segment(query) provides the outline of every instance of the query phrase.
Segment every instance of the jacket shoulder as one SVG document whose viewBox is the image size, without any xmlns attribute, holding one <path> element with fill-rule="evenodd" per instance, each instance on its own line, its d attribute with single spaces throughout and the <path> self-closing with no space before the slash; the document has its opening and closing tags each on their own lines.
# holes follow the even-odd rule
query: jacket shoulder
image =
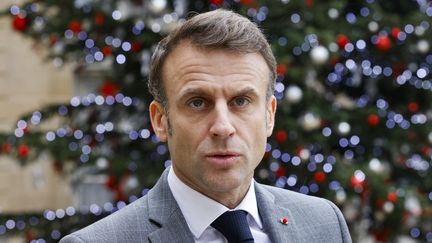
<svg viewBox="0 0 432 243">
<path fill-rule="evenodd" d="M 149 220 L 148 213 L 148 200 L 147 196 L 143 196 L 132 203 L 112 214 L 90 225 L 63 238 L 59 243 L 80 243 L 84 242 L 88 243 L 105 242 L 143 242 L 147 239 L 146 235 L 155 230 L 157 226 Z"/>
<path fill-rule="evenodd" d="M 327 204 L 328 200 L 326 199 L 313 196 L 307 195 L 289 190 L 272 186 L 267 185 L 259 184 L 260 187 L 274 196 L 276 200 L 279 199 L 278 202 L 279 202 L 283 205 L 290 206 L 290 207 L 295 206 L 303 206 L 307 207 L 312 206 L 328 206 Z"/>
<path fill-rule="evenodd" d="M 346 222 L 339 208 L 332 202 L 326 199 L 308 195 L 284 189 L 266 185 L 258 184 L 259 190 L 262 194 L 266 194 L 279 208 L 283 208 L 289 210 L 293 221 L 295 222 L 296 228 L 299 232 L 303 232 L 302 236 L 311 238 L 309 242 L 315 242 L 313 236 L 322 237 L 324 236 L 336 239 L 341 239 L 342 242 L 352 242 Z M 340 242 L 338 240 L 332 242 Z M 330 234 L 337 234 L 333 236 Z"/>
</svg>

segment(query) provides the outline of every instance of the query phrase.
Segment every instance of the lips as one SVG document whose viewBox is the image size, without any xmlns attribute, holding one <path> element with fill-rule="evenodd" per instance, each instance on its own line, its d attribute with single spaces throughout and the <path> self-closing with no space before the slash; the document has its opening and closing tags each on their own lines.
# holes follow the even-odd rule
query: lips
<svg viewBox="0 0 432 243">
<path fill-rule="evenodd" d="M 236 164 L 240 156 L 240 154 L 233 152 L 214 152 L 207 154 L 205 157 L 208 162 L 216 167 L 221 168 L 225 168 L 230 167 Z"/>
</svg>

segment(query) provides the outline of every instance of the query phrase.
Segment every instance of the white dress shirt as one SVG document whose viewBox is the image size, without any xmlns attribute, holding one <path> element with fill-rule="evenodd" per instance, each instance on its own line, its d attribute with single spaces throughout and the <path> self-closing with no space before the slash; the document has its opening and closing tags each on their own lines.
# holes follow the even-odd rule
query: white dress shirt
<svg viewBox="0 0 432 243">
<path fill-rule="evenodd" d="M 194 237 L 196 243 L 226 243 L 227 241 L 224 236 L 210 225 L 213 221 L 225 212 L 230 210 L 230 209 L 210 198 L 196 191 L 185 184 L 177 177 L 171 166 L 168 176 L 168 183 L 174 197 L 179 206 L 186 221 Z M 243 210 L 248 212 L 247 218 L 251 232 L 256 243 L 269 243 L 271 242 L 268 235 L 263 230 L 262 223 L 258 213 L 255 191 L 252 178 L 250 187 L 244 198 L 238 206 L 234 210 Z"/>
</svg>

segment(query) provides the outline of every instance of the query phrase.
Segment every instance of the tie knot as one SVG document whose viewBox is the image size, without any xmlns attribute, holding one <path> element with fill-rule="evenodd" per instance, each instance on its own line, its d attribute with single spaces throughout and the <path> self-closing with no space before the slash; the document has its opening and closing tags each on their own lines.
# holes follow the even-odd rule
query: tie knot
<svg viewBox="0 0 432 243">
<path fill-rule="evenodd" d="M 224 213 L 215 220 L 211 225 L 213 227 L 223 234 L 227 239 L 229 243 L 254 243 L 253 237 L 250 230 L 246 216 L 247 216 L 247 212 L 240 210 L 236 210 L 234 211 L 228 211 Z"/>
</svg>

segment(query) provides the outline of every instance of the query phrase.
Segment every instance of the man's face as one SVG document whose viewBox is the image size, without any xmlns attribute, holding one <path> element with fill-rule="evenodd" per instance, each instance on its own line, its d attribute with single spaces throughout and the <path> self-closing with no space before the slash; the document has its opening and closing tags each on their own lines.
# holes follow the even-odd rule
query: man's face
<svg viewBox="0 0 432 243">
<path fill-rule="evenodd" d="M 257 53 L 245 54 L 239 54 L 220 49 L 212 50 L 195 48 L 187 42 L 182 42 L 167 58 L 163 67 L 163 76 L 165 91 L 168 102 L 168 113 L 161 104 L 154 101 L 150 106 L 150 113 L 154 129 L 160 140 L 168 143 L 173 168 L 177 176 L 186 184 L 198 191 L 214 199 L 223 194 L 229 194 L 242 189 L 248 188 L 255 169 L 261 160 L 265 151 L 267 137 L 271 135 L 273 129 L 276 106 L 275 96 L 266 101 L 266 93 L 269 82 L 269 69 L 263 57 Z"/>
</svg>

